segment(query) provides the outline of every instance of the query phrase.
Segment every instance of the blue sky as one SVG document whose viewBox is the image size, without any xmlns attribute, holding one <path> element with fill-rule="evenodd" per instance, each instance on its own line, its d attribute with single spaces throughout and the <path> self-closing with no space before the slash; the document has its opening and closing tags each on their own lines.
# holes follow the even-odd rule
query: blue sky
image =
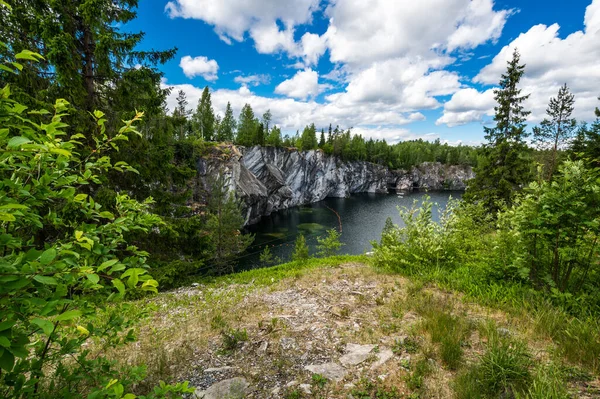
<svg viewBox="0 0 600 399">
<path fill-rule="evenodd" d="M 165 86 L 173 87 L 170 106 L 179 90 L 186 91 L 191 109 L 195 107 L 202 90 L 207 84 L 211 90 L 215 112 L 222 113 L 229 100 L 236 113 L 248 102 L 259 116 L 270 108 L 274 121 L 286 132 L 294 132 L 313 121 L 319 128 L 332 124 L 369 137 L 384 138 L 390 142 L 415 138 L 436 139 L 450 142 L 477 143 L 483 140 L 483 127 L 493 116 L 493 90 L 514 48 L 518 47 L 528 68 L 521 84 L 525 93 L 531 93 L 527 106 L 531 111 L 530 126 L 543 119 L 548 99 L 556 93 L 560 85 L 567 82 L 576 96 L 576 117 L 580 120 L 591 120 L 600 95 L 600 0 L 543 1 L 487 0 L 221 0 L 140 0 L 137 19 L 126 26 L 126 30 L 147 32 L 142 48 L 178 48 L 177 57 L 162 67 Z"/>
</svg>

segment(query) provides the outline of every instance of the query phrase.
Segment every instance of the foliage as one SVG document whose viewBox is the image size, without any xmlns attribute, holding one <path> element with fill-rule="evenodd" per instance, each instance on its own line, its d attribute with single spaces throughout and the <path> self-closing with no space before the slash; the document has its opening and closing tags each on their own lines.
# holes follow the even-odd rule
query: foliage
<svg viewBox="0 0 600 399">
<path fill-rule="evenodd" d="M 512 60 L 508 62 L 506 73 L 502 75 L 500 82 L 500 88 L 494 90 L 495 98 L 498 104 L 495 108 L 495 126 L 490 128 L 484 127 L 487 143 L 483 148 L 481 156 L 475 169 L 475 178 L 469 181 L 467 191 L 463 199 L 472 202 L 482 202 L 489 211 L 493 213 L 499 209 L 502 204 L 510 206 L 513 201 L 515 192 L 530 181 L 530 162 L 527 157 L 528 149 L 526 143 L 525 121 L 530 112 L 524 110 L 522 104 L 530 95 L 522 95 L 518 85 L 524 71 L 525 66 L 520 64 L 520 55 L 515 49 Z"/>
<path fill-rule="evenodd" d="M 309 249 L 306 242 L 305 238 L 303 234 L 299 234 L 296 240 L 294 250 L 292 256 L 292 261 L 305 261 L 309 259 Z"/>
<path fill-rule="evenodd" d="M 230 352 L 235 350 L 239 347 L 242 342 L 248 341 L 248 335 L 246 329 L 225 329 L 221 333 L 223 340 L 223 350 L 226 352 Z"/>
<path fill-rule="evenodd" d="M 280 259 L 279 258 L 274 256 L 271 251 L 268 245 L 265 245 L 264 250 L 261 252 L 259 260 L 260 260 L 260 264 L 264 266 L 270 266 L 280 261 Z"/>
<path fill-rule="evenodd" d="M 551 180 L 557 166 L 558 151 L 565 148 L 569 143 L 573 137 L 577 124 L 575 119 L 571 117 L 574 107 L 575 98 L 565 83 L 559 90 L 557 97 L 551 98 L 546 112 L 550 119 L 547 118 L 542 121 L 539 126 L 533 129 L 533 142 L 539 149 L 546 150 L 550 149 L 550 158 L 546 163 L 546 176 L 547 180 Z"/>
<path fill-rule="evenodd" d="M 207 141 L 211 141 L 215 139 L 215 117 L 212 105 L 210 92 L 208 86 L 203 89 L 202 95 L 195 112 L 192 116 L 192 123 L 194 134 L 202 138 Z"/>
<path fill-rule="evenodd" d="M 589 277 L 596 279 L 600 271 L 596 266 L 600 258 L 598 240 L 600 236 L 600 175 L 597 170 L 588 170 L 582 161 L 566 161 L 559 169 L 559 175 L 551 182 L 535 182 L 530 185 L 529 191 L 520 204 L 506 212 L 511 221 L 506 228 L 519 233 L 518 242 L 514 258 L 522 277 L 529 276 L 536 285 L 543 285 L 562 291 L 578 292 L 589 282 Z"/>
<path fill-rule="evenodd" d="M 579 127 L 571 146 L 569 153 L 574 159 L 582 159 L 590 163 L 595 167 L 600 167 L 600 109 L 597 107 L 595 111 L 596 119 L 591 125 L 583 124 Z"/>
<path fill-rule="evenodd" d="M 253 242 L 254 236 L 247 234 L 242 234 L 241 230 L 245 221 L 242 215 L 240 201 L 236 199 L 233 193 L 230 193 L 226 183 L 226 177 L 224 172 L 220 171 L 215 179 L 210 186 L 211 190 L 208 205 L 208 215 L 206 226 L 209 236 L 212 256 L 210 261 L 213 273 L 221 274 L 233 270 L 233 264 L 234 258 L 242 253 Z"/>
<path fill-rule="evenodd" d="M 136 131 L 134 125 L 143 116 L 139 114 L 116 133 L 111 135 L 106 129 L 104 114 L 98 111 L 93 114 L 97 128 L 93 136 L 94 151 L 84 158 L 80 154 L 82 134 L 67 136 L 65 132 L 69 103 L 57 99 L 53 110 L 32 110 L 11 99 L 9 85 L 0 89 L 0 134 L 2 186 L 0 193 L 0 217 L 3 221 L 0 245 L 2 245 L 0 299 L 0 341 L 2 345 L 0 357 L 0 391 L 3 397 L 52 397 L 68 395 L 72 397 L 132 397 L 123 393 L 144 377 L 143 369 L 132 369 L 126 374 L 102 356 L 91 357 L 87 346 L 96 341 L 101 346 L 117 346 L 133 340 L 131 321 L 124 317 L 119 302 L 127 293 L 149 291 L 156 292 L 157 283 L 148 273 L 146 262 L 148 254 L 128 242 L 126 237 L 129 232 L 145 232 L 162 222 L 148 210 L 152 200 L 140 203 L 124 195 L 117 195 L 110 211 L 105 209 L 88 194 L 90 185 L 99 182 L 99 176 L 108 170 L 133 171 L 127 164 L 120 162 L 113 164 L 107 152 Z M 157 396 L 170 392 L 190 392 L 186 385 L 157 387 Z M 98 318 L 98 309 L 105 309 L 106 317 Z M 37 123 L 30 116 L 38 118 L 43 122 Z"/>
<path fill-rule="evenodd" d="M 341 233 L 334 229 L 327 230 L 327 237 L 318 237 L 317 240 L 317 253 L 319 256 L 328 257 L 336 255 L 344 244 L 340 242 Z"/>
<path fill-rule="evenodd" d="M 217 141 L 224 142 L 233 142 L 236 128 L 236 121 L 234 117 L 230 102 L 228 102 L 226 108 L 224 116 L 220 123 L 219 123 L 217 135 Z"/>
<path fill-rule="evenodd" d="M 249 104 L 245 104 L 241 111 L 238 122 L 237 127 L 238 127 L 236 139 L 236 143 L 243 146 L 251 146 L 255 144 L 254 140 L 256 135 L 256 131 L 258 126 L 257 120 L 255 118 L 253 110 Z"/>
</svg>

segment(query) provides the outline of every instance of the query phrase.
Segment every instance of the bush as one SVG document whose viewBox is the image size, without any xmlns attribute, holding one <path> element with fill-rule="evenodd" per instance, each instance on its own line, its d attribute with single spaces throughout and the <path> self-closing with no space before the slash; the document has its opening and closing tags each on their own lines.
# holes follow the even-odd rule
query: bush
<svg viewBox="0 0 600 399">
<path fill-rule="evenodd" d="M 148 212 L 151 200 L 141 203 L 118 193 L 110 210 L 102 208 L 89 194 L 89 186 L 101 184 L 100 177 L 110 170 L 132 171 L 124 162 L 112 164 L 107 152 L 135 131 L 134 125 L 143 115 L 138 114 L 116 133 L 106 132 L 103 112 L 94 112 L 97 131 L 87 137 L 77 133 L 68 137 L 65 131 L 69 104 L 63 100 L 57 100 L 52 110 L 30 110 L 11 99 L 9 85 L 0 89 L 0 221 L 0 327 L 0 397 L 69 397 L 120 398 L 145 376 L 144 368 L 120 369 L 102 355 L 104 349 L 122 345 L 134 339 L 131 321 L 121 301 L 128 293 L 156 292 L 157 283 L 148 273 L 146 261 L 148 254 L 127 241 L 125 233 L 146 232 L 161 223 L 160 218 Z M 185 383 L 176 386 L 162 385 L 151 396 L 190 391 Z M 30 52 L 22 52 L 21 58 L 36 59 L 40 57 Z M 89 139 L 93 148 L 83 149 L 82 139 Z M 94 342 L 98 353 L 90 357 L 90 347 Z M 85 150 L 89 154 L 84 158 L 79 154 Z"/>
<path fill-rule="evenodd" d="M 306 242 L 304 235 L 299 234 L 296 240 L 295 245 L 294 251 L 292 255 L 292 261 L 305 261 L 310 258 L 309 253 L 309 249 Z"/>
<path fill-rule="evenodd" d="M 327 230 L 327 236 L 322 238 L 321 236 L 317 238 L 318 245 L 317 246 L 317 252 L 319 256 L 328 257 L 336 255 L 344 244 L 340 242 L 340 238 L 341 234 L 335 229 Z"/>
</svg>

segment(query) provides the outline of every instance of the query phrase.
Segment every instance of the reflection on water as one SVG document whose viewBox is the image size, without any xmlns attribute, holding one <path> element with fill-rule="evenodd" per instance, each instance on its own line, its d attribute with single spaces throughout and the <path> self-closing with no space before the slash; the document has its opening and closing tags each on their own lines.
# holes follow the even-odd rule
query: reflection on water
<svg viewBox="0 0 600 399">
<path fill-rule="evenodd" d="M 370 241 L 379 239 L 387 217 L 392 217 L 394 223 L 401 225 L 397 207 L 402 206 L 410 207 L 415 200 L 421 202 L 425 195 L 429 195 L 433 202 L 444 208 L 450 198 L 461 198 L 462 192 L 442 192 L 420 193 L 407 194 L 357 194 L 347 198 L 329 198 L 317 203 L 280 211 L 262 218 L 260 222 L 247 228 L 248 232 L 255 234 L 255 241 L 244 256 L 239 261 L 239 267 L 245 269 L 261 266 L 258 258 L 265 246 L 269 246 L 273 255 L 285 260 L 290 260 L 297 235 L 301 233 L 306 237 L 311 253 L 315 253 L 316 237 L 324 235 L 327 229 L 338 228 L 341 222 L 342 233 L 341 240 L 344 244 L 340 253 L 349 254 L 361 254 L 371 250 Z M 438 219 L 438 206 L 433 209 L 433 218 Z"/>
</svg>

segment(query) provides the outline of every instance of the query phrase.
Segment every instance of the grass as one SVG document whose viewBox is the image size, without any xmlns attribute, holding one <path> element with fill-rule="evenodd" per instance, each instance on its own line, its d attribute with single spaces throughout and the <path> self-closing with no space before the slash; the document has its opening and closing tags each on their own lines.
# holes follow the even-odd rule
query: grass
<svg viewBox="0 0 600 399">
<path fill-rule="evenodd" d="M 424 273 L 407 279 L 380 269 L 366 267 L 368 257 L 340 256 L 247 271 L 231 275 L 198 280 L 200 286 L 137 301 L 131 306 L 148 311 L 147 319 L 142 321 L 139 345 L 114 357 L 132 365 L 147 364 L 149 381 L 185 379 L 184 368 L 209 348 L 228 359 L 225 363 L 244 364 L 244 356 L 252 355 L 264 341 L 268 341 L 265 368 L 260 370 L 264 379 L 281 378 L 312 384 L 313 396 L 291 387 L 284 391 L 285 398 L 318 397 L 325 392 L 332 398 L 344 398 L 351 392 L 354 398 L 439 397 L 476 398 L 512 397 L 537 399 L 547 392 L 560 399 L 573 396 L 573 388 L 596 378 L 598 367 L 598 330 L 594 330 L 594 320 L 573 318 L 559 308 L 528 305 L 529 314 L 512 306 L 498 290 L 494 288 L 494 297 L 481 300 L 477 296 L 446 290 L 452 283 L 448 276 L 466 276 L 462 273 L 446 272 Z M 305 351 L 300 343 L 305 333 L 299 333 L 288 323 L 296 317 L 285 304 L 275 309 L 264 306 L 263 296 L 290 290 L 321 304 L 322 315 L 329 318 L 323 325 L 331 331 L 340 323 L 351 327 L 340 332 L 340 348 L 346 343 L 376 344 L 392 350 L 395 354 L 388 367 L 369 376 L 367 366 L 363 371 L 372 385 L 361 383 L 344 391 L 341 383 L 323 381 L 303 371 L 290 349 L 282 350 L 279 339 L 295 337 L 300 353 Z M 252 342 L 237 350 L 250 335 Z M 320 347 L 328 344 L 326 339 L 314 343 Z M 329 353 L 334 362 L 341 352 Z M 377 380 L 378 375 L 387 375 L 385 382 Z"/>
</svg>

